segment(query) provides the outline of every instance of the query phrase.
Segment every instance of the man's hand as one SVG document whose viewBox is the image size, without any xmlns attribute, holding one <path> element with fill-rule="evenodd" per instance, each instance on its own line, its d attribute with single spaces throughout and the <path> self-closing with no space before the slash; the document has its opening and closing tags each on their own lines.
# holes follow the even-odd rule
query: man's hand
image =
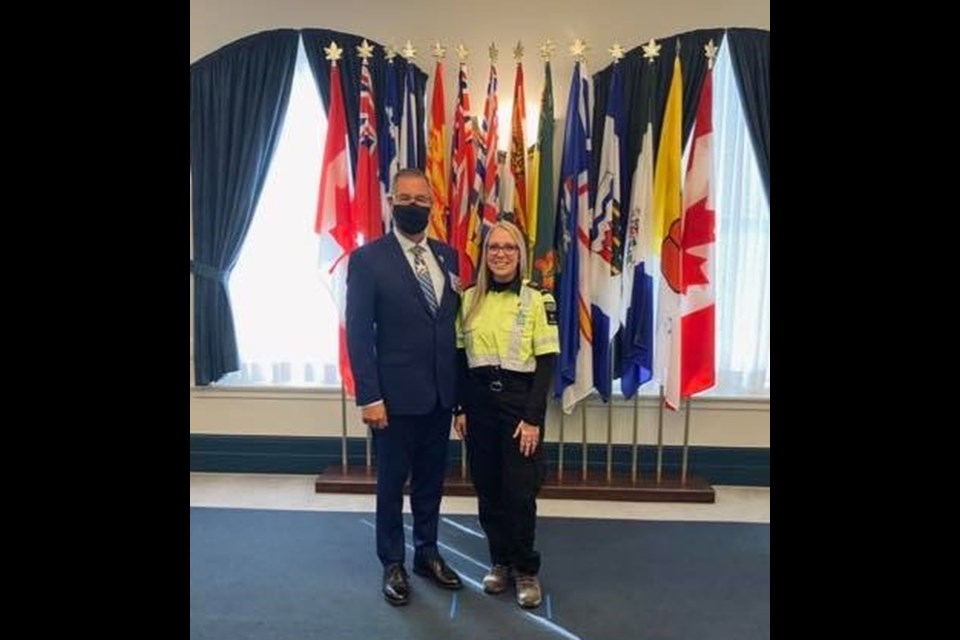
<svg viewBox="0 0 960 640">
<path fill-rule="evenodd" d="M 375 429 L 382 429 L 387 427 L 387 416 L 385 403 L 379 403 L 374 405 L 362 408 L 362 421 L 366 424 Z"/>
<path fill-rule="evenodd" d="M 461 439 L 465 439 L 467 431 L 467 420 L 465 414 L 461 414 L 454 417 L 454 422 L 453 426 L 455 431 Z"/>
</svg>

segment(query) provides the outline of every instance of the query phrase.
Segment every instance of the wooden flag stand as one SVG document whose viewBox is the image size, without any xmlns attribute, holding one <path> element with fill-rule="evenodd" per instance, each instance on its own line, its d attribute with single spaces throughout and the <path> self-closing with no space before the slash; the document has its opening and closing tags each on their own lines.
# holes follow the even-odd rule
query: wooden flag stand
<svg viewBox="0 0 960 640">
<path fill-rule="evenodd" d="M 713 487 L 701 479 L 689 476 L 684 483 L 681 478 L 662 477 L 659 482 L 654 478 L 643 477 L 635 482 L 628 476 L 618 476 L 608 479 L 605 471 L 590 473 L 584 479 L 581 474 L 567 475 L 560 479 L 556 470 L 548 473 L 538 497 L 544 499 L 561 499 L 653 502 L 715 503 L 715 493 Z M 376 472 L 373 468 L 353 467 L 344 471 L 340 465 L 332 465 L 319 474 L 315 482 L 315 491 L 319 493 L 376 494 Z M 476 496 L 471 481 L 458 472 L 447 476 L 444 487 L 444 496 Z M 409 493 L 409 484 L 404 492 Z"/>
<path fill-rule="evenodd" d="M 664 473 L 662 460 L 663 446 L 663 405 L 662 400 L 659 419 L 656 470 L 655 474 L 640 475 L 637 470 L 636 426 L 638 405 L 634 403 L 634 425 L 633 462 L 631 474 L 613 473 L 611 462 L 612 451 L 608 436 L 607 461 L 604 469 L 590 468 L 587 463 L 586 418 L 583 413 L 582 465 L 578 472 L 564 469 L 563 414 L 560 419 L 560 441 L 545 443 L 549 447 L 557 447 L 557 468 L 548 472 L 538 497 L 545 499 L 562 499 L 655 502 L 712 503 L 716 500 L 714 488 L 704 480 L 687 473 L 690 407 L 687 399 L 681 473 L 674 475 Z M 344 423 L 341 465 L 329 465 L 315 480 L 315 493 L 376 494 L 376 472 L 371 460 L 369 431 L 366 440 L 366 461 L 364 465 L 348 466 L 346 454 L 346 427 Z M 465 463 L 465 448 L 461 442 L 461 460 L 445 479 L 444 496 L 476 496 Z"/>
</svg>

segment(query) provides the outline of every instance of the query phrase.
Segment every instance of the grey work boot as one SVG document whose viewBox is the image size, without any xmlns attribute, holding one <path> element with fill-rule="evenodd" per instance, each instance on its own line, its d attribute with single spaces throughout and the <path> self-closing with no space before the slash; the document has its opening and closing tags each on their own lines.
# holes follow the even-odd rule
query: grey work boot
<svg viewBox="0 0 960 640">
<path fill-rule="evenodd" d="M 484 577 L 482 582 L 484 591 L 489 594 L 499 594 L 506 590 L 510 577 L 510 571 L 508 566 L 498 564 L 494 564 L 491 568 L 488 574 Z"/>
<path fill-rule="evenodd" d="M 522 608 L 537 608 L 541 603 L 542 597 L 540 584 L 537 576 L 517 573 L 515 577 L 517 602 Z"/>
</svg>

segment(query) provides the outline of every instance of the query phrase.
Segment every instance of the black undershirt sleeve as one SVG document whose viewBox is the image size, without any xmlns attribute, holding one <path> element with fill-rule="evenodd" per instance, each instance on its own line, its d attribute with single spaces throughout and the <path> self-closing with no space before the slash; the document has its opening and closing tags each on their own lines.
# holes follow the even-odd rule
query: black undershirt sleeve
<svg viewBox="0 0 960 640">
<path fill-rule="evenodd" d="M 466 394 L 468 373 L 468 362 L 464 348 L 459 348 L 457 351 L 456 373 L 457 379 L 456 389 L 457 387 L 457 400 L 454 412 L 455 415 L 463 411 Z"/>
<path fill-rule="evenodd" d="M 555 353 L 536 356 L 536 367 L 532 387 L 528 396 L 526 410 L 523 418 L 526 423 L 544 428 L 545 423 L 546 403 L 552 380 L 556 359 Z"/>
</svg>

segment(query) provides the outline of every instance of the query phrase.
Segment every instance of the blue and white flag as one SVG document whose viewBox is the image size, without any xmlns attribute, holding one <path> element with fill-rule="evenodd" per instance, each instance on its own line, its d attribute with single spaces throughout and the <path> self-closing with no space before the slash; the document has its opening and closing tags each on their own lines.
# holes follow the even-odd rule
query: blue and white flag
<svg viewBox="0 0 960 640">
<path fill-rule="evenodd" d="M 590 164 L 591 143 L 590 136 L 592 84 L 583 62 L 576 61 L 568 101 L 558 194 L 557 239 L 561 271 L 559 275 L 558 297 L 561 348 L 556 385 L 557 394 L 562 396 L 563 412 L 571 414 L 576 404 L 594 391 L 592 356 L 593 330 L 590 311 L 591 305 L 590 250 L 589 239 L 592 217 L 589 205 L 589 190 L 588 175 Z"/>
<path fill-rule="evenodd" d="M 380 169 L 379 174 L 382 185 L 382 203 L 381 210 L 384 220 L 384 233 L 391 231 L 392 221 L 391 209 L 386 199 L 392 188 L 392 182 L 399 168 L 399 161 L 397 153 L 399 138 L 400 121 L 402 112 L 397 80 L 397 67 L 392 56 L 388 56 L 386 70 L 386 85 L 384 95 L 384 108 L 386 116 L 379 125 L 378 137 L 380 142 Z"/>
<path fill-rule="evenodd" d="M 622 169 L 626 166 L 624 157 L 625 119 L 623 112 L 623 89 L 620 64 L 614 63 L 606 105 L 596 197 L 590 232 L 590 251 L 592 286 L 591 312 L 593 328 L 593 376 L 596 389 L 605 402 L 611 395 L 613 342 L 619 325 L 621 298 L 621 274 L 623 255 L 621 240 Z"/>
<path fill-rule="evenodd" d="M 421 161 L 426 160 L 417 156 L 421 140 L 423 136 L 418 125 L 425 121 L 418 115 L 413 65 L 408 61 L 405 75 L 403 93 L 403 115 L 400 127 L 400 138 L 398 150 L 399 163 L 401 168 L 423 168 Z"/>
<path fill-rule="evenodd" d="M 624 297 L 621 308 L 621 390 L 626 398 L 632 398 L 641 386 L 652 379 L 654 351 L 654 326 L 655 294 L 653 274 L 659 272 L 659 262 L 652 248 L 655 243 L 653 236 L 654 157 L 652 115 L 652 93 L 654 88 L 650 85 L 649 105 L 631 190 L 630 209 L 626 225 L 622 290 Z"/>
</svg>

